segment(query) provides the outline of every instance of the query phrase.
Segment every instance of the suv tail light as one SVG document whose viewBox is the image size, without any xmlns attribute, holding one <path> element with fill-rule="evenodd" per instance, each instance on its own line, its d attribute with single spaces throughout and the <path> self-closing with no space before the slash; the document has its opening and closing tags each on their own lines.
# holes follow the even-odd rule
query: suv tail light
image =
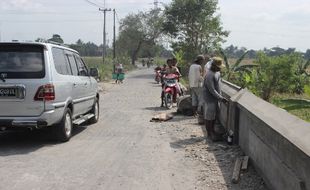
<svg viewBox="0 0 310 190">
<path fill-rule="evenodd" d="M 34 98 L 35 101 L 50 101 L 55 100 L 55 94 L 54 85 L 52 84 L 45 84 L 47 85 L 40 86 L 38 89 Z"/>
</svg>

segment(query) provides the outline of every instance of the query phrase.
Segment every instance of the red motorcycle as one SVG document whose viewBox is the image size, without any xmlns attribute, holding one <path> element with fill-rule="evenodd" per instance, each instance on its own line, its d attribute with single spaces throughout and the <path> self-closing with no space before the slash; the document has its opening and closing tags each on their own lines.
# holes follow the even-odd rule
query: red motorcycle
<svg viewBox="0 0 310 190">
<path fill-rule="evenodd" d="M 170 74 L 163 77 L 164 86 L 163 87 L 163 93 L 164 103 L 166 108 L 171 109 L 174 102 L 175 104 L 176 102 L 177 94 L 180 94 L 180 90 L 178 84 L 178 82 L 179 76 L 174 74 Z"/>
</svg>

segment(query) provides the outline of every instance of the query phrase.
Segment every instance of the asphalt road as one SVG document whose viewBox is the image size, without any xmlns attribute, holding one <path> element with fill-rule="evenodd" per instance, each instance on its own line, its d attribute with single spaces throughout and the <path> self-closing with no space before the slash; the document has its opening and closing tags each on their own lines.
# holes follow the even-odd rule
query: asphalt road
<svg viewBox="0 0 310 190">
<path fill-rule="evenodd" d="M 102 189 L 111 190 L 115 189 L 138 190 L 154 189 L 158 190 L 181 189 L 195 189 L 196 179 L 199 173 L 199 165 L 185 158 L 184 152 L 171 147 L 171 138 L 158 130 L 158 123 L 149 122 L 154 113 L 159 112 L 160 98 L 160 85 L 154 84 L 153 73 L 151 69 L 142 69 L 130 73 L 122 85 L 111 85 L 108 91 L 101 94 L 100 105 L 100 121 L 94 125 L 77 127 L 71 140 L 66 143 L 55 143 L 47 131 L 0 133 L 0 190 L 29 190 L 70 189 L 74 190 L 81 189 Z"/>
</svg>

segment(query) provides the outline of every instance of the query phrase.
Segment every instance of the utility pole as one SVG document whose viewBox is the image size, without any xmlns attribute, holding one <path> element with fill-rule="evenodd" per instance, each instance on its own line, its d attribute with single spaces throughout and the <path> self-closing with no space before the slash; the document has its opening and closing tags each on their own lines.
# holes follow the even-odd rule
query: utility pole
<svg viewBox="0 0 310 190">
<path fill-rule="evenodd" d="M 2 42 L 2 22 L 0 22 L 0 42 Z"/>
<path fill-rule="evenodd" d="M 116 55 L 116 12 L 114 8 L 113 10 L 114 14 L 114 18 L 113 33 L 113 58 L 115 61 Z"/>
<path fill-rule="evenodd" d="M 99 12 L 100 11 L 104 13 L 104 18 L 103 33 L 103 51 L 102 53 L 103 63 L 105 62 L 106 48 L 106 13 L 107 11 L 111 11 L 111 9 L 104 8 L 104 9 L 99 8 Z"/>
</svg>

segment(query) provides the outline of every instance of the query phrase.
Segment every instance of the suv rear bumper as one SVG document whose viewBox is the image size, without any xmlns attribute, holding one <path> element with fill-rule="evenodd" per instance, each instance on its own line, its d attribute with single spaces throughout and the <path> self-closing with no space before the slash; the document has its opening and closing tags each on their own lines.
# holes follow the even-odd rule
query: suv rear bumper
<svg viewBox="0 0 310 190">
<path fill-rule="evenodd" d="M 31 128 L 40 128 L 48 126 L 47 122 L 45 121 L 26 120 L 12 120 L 0 119 L 0 126 L 3 127 L 14 127 Z"/>
<path fill-rule="evenodd" d="M 57 109 L 56 109 L 44 112 L 40 116 L 36 117 L 0 117 L 0 127 L 9 127 L 28 128 L 40 128 L 44 127 L 51 126 L 54 124 L 59 122 L 62 118 L 64 109 L 59 108 Z"/>
</svg>

